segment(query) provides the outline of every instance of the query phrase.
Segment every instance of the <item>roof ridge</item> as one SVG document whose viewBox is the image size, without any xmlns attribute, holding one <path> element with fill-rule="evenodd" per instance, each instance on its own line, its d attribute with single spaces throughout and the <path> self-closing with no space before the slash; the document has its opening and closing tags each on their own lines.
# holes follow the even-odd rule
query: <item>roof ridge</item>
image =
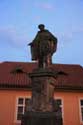
<svg viewBox="0 0 83 125">
<path fill-rule="evenodd" d="M 23 62 L 11 61 L 5 61 L 0 63 L 21 63 L 28 64 L 26 63 L 31 64 L 36 64 L 36 62 Z"/>
<path fill-rule="evenodd" d="M 34 64 L 38 63 L 33 61 L 29 62 L 25 62 L 15 61 L 2 61 L 4 62 L 0 62 L 1 63 L 23 63 L 27 64 L 26 63 L 30 64 Z M 79 64 L 68 64 L 58 63 L 54 63 L 51 65 L 58 65 L 71 66 L 81 66 L 79 67 L 83 68 L 83 66 Z"/>
<path fill-rule="evenodd" d="M 59 65 L 70 66 L 79 66 L 83 68 L 80 64 L 68 64 L 58 63 L 54 63 L 51 65 Z"/>
</svg>

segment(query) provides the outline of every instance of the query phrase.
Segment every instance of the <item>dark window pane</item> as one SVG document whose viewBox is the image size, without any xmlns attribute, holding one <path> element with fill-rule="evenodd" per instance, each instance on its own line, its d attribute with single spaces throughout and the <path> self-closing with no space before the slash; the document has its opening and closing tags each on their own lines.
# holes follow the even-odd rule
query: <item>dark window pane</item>
<svg viewBox="0 0 83 125">
<path fill-rule="evenodd" d="M 81 108 L 81 112 L 82 122 L 83 120 L 83 108 Z"/>
<path fill-rule="evenodd" d="M 23 113 L 23 107 L 20 107 L 19 105 L 18 109 L 18 113 Z"/>
<path fill-rule="evenodd" d="M 83 106 L 83 100 L 81 100 L 81 106 Z"/>
<path fill-rule="evenodd" d="M 57 104 L 59 105 L 63 104 L 61 102 L 61 99 L 56 99 Z"/>
<path fill-rule="evenodd" d="M 81 108 L 81 112 L 82 122 L 83 120 L 83 108 Z"/>
<path fill-rule="evenodd" d="M 17 120 L 21 120 L 23 115 L 24 114 L 18 114 L 17 116 Z"/>
<path fill-rule="evenodd" d="M 25 100 L 25 106 L 30 103 L 31 99 L 27 98 Z"/>
<path fill-rule="evenodd" d="M 18 103 L 19 104 L 23 104 L 23 98 L 19 98 Z"/>
<path fill-rule="evenodd" d="M 62 108 L 60 106 L 60 111 L 62 115 Z"/>
</svg>

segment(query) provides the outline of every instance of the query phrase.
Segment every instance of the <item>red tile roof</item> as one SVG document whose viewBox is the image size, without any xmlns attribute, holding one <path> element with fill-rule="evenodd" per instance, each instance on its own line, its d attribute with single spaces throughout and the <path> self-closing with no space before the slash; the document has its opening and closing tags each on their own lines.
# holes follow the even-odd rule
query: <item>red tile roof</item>
<svg viewBox="0 0 83 125">
<path fill-rule="evenodd" d="M 4 89 L 9 88 L 30 88 L 31 86 L 30 78 L 28 77 L 27 73 L 33 72 L 31 71 L 38 66 L 37 65 L 36 63 L 17 62 L 2 62 L 4 63 L 0 63 L 0 88 L 6 88 Z M 62 89 L 67 90 L 65 89 L 75 90 L 73 89 L 78 90 L 83 90 L 83 68 L 79 65 L 75 65 L 59 64 L 52 64 L 52 67 L 51 68 L 56 72 L 57 70 L 58 74 L 57 81 L 59 82 L 55 83 L 55 89 Z"/>
</svg>

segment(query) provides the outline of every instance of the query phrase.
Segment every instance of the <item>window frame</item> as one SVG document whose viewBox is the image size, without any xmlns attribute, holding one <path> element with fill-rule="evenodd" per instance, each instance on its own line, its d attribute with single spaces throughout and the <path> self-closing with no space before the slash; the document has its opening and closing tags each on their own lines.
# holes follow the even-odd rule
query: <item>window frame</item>
<svg viewBox="0 0 83 125">
<path fill-rule="evenodd" d="M 79 99 L 79 113 L 80 123 L 83 124 L 82 116 L 81 109 L 82 107 L 83 109 L 83 106 L 81 106 L 81 100 L 83 100 L 83 97 Z"/>
<path fill-rule="evenodd" d="M 63 98 L 61 97 L 55 96 L 57 97 L 54 97 L 55 100 L 60 99 L 62 103 L 61 105 L 62 111 L 62 119 L 63 121 L 62 121 L 64 125 L 64 108 Z"/>
<path fill-rule="evenodd" d="M 18 107 L 19 105 L 18 104 L 18 100 L 19 98 L 23 98 L 23 99 L 27 98 L 31 99 L 31 96 L 20 96 L 16 97 L 15 112 L 15 121 L 14 119 L 15 123 L 21 123 L 21 120 L 17 120 Z M 64 115 L 63 102 L 63 98 L 61 97 L 54 97 L 55 101 L 56 99 L 60 99 L 62 104 L 61 106 L 62 110 L 62 114 L 63 124 L 64 122 Z M 24 107 L 25 107 L 25 106 L 24 105 Z"/>
<path fill-rule="evenodd" d="M 17 119 L 18 111 L 18 107 L 23 106 L 23 112 L 24 114 L 25 105 L 25 103 L 24 105 L 25 101 L 24 102 L 23 104 L 18 104 L 18 102 L 19 98 L 23 98 L 23 100 L 27 99 L 31 99 L 31 96 L 19 96 L 17 97 L 16 98 L 15 111 L 14 118 L 14 122 L 17 123 L 22 123 L 20 122 L 22 121 Z"/>
</svg>

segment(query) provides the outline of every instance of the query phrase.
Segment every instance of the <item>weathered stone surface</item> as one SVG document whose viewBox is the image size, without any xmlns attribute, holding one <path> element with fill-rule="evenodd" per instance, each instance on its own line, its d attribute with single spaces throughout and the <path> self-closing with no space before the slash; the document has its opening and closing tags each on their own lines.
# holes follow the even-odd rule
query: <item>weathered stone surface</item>
<svg viewBox="0 0 83 125">
<path fill-rule="evenodd" d="M 62 125 L 62 119 L 61 115 L 60 108 L 59 106 L 54 106 L 55 102 L 54 104 L 53 98 L 54 90 L 55 86 L 54 86 L 57 81 L 55 73 L 49 68 L 49 64 L 50 66 L 52 62 L 52 56 L 55 51 L 56 51 L 57 45 L 57 38 L 51 34 L 48 30 L 44 29 L 44 25 L 43 24 L 39 25 L 39 27 L 40 31 L 37 34 L 34 40 L 29 44 L 31 47 L 32 60 L 37 60 L 39 65 L 37 69 L 33 70 L 33 72 L 29 74 L 30 79 L 31 77 L 32 91 L 32 95 L 31 102 L 30 100 L 26 107 L 26 111 L 24 115 L 23 114 L 22 123 L 21 125 Z"/>
<path fill-rule="evenodd" d="M 26 113 L 23 117 L 22 124 L 20 125 L 62 125 L 62 119 L 59 117 L 57 117 L 55 112 L 26 112 Z"/>
<path fill-rule="evenodd" d="M 54 88 L 55 88 L 54 84 L 56 81 L 55 77 L 52 71 L 48 71 L 44 69 L 44 71 L 39 70 L 30 74 L 30 76 L 32 80 L 32 111 L 43 111 L 41 112 L 49 111 L 53 111 L 53 109 L 52 105 L 51 100 L 53 100 Z"/>
<path fill-rule="evenodd" d="M 57 45 L 57 39 L 53 34 L 48 31 L 49 30 L 44 29 L 44 25 L 42 24 L 41 24 L 37 27 L 39 27 L 40 31 L 39 30 L 36 36 L 33 41 L 29 44 L 31 47 L 32 60 L 38 60 L 39 64 L 39 67 L 45 67 L 49 66 L 52 62 L 52 56 L 55 51 L 56 53 Z"/>
</svg>

